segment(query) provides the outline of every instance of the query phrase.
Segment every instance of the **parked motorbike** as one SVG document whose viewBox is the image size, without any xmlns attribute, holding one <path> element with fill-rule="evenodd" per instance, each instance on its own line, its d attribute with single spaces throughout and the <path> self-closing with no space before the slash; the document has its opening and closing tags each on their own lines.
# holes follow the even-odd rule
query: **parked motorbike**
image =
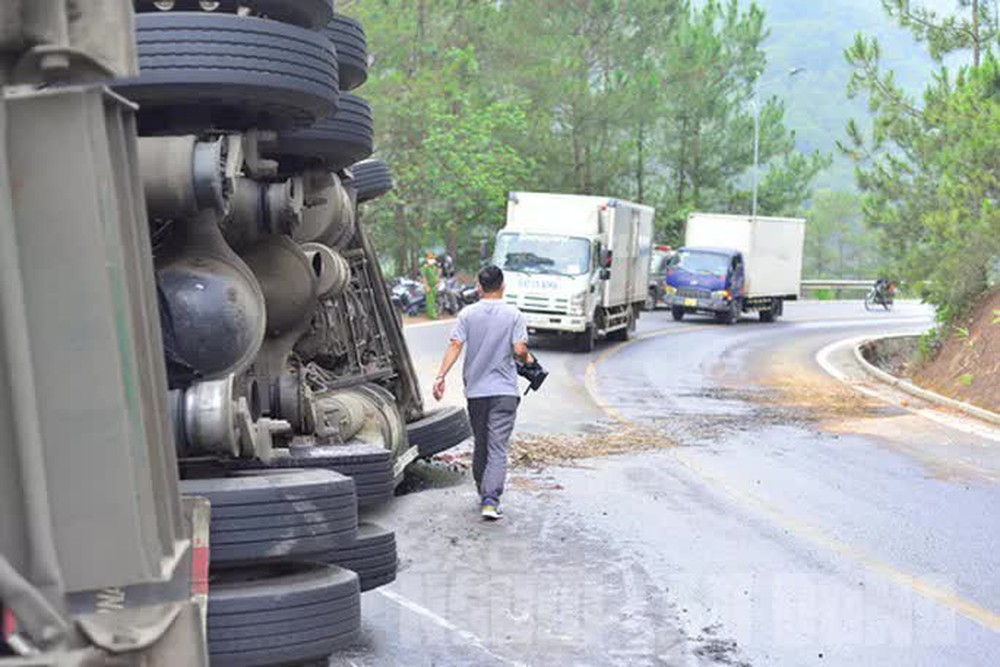
<svg viewBox="0 0 1000 667">
<path fill-rule="evenodd" d="M 438 302 L 443 311 L 451 315 L 457 315 L 465 305 L 462 293 L 464 287 L 459 281 L 457 277 L 453 275 L 439 282 L 438 289 Z"/>
<path fill-rule="evenodd" d="M 390 295 L 393 305 L 400 313 L 411 316 L 415 316 L 426 309 L 426 297 L 422 283 L 405 277 L 399 277 L 391 288 Z"/>
<path fill-rule="evenodd" d="M 480 300 L 479 292 L 476 286 L 472 285 L 464 285 L 460 292 L 463 305 L 464 306 L 472 305 Z"/>
<path fill-rule="evenodd" d="M 880 278 L 875 283 L 869 291 L 865 299 L 865 308 L 869 311 L 875 310 L 879 305 L 887 311 L 891 310 L 894 304 L 896 289 L 895 285 L 886 279 Z"/>
</svg>

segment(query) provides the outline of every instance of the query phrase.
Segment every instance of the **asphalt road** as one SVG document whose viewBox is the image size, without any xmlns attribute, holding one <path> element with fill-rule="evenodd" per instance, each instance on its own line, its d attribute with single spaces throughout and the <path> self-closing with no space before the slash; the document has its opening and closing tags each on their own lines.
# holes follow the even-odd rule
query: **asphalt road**
<svg viewBox="0 0 1000 667">
<path fill-rule="evenodd" d="M 582 462 L 570 467 L 515 471 L 505 496 L 506 520 L 486 525 L 477 518 L 475 492 L 467 475 L 438 471 L 435 487 L 402 496 L 375 518 L 397 529 L 404 566 L 395 584 L 365 595 L 365 637 L 360 645 L 334 659 L 336 665 L 997 665 L 1000 654 L 1000 431 L 926 405 L 864 379 L 844 341 L 875 333 L 920 330 L 930 325 L 930 312 L 917 304 L 901 304 L 894 313 L 866 313 L 858 303 L 790 303 L 783 321 L 768 326 L 749 319 L 729 328 L 696 319 L 677 324 L 662 310 L 641 319 L 637 340 L 627 345 L 601 345 L 593 355 L 577 355 L 551 343 L 535 347 L 553 374 L 542 392 L 523 401 L 519 431 L 533 433 L 639 428 L 667 448 Z M 447 338 L 448 325 L 428 325 L 407 330 L 413 355 L 429 385 Z M 446 402 L 461 402 L 460 387 L 450 386 Z"/>
</svg>

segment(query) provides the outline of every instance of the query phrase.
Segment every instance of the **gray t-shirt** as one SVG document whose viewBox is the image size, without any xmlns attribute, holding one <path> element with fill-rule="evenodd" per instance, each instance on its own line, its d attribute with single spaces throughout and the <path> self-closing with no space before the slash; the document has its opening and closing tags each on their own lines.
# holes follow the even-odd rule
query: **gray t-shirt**
<svg viewBox="0 0 1000 667">
<path fill-rule="evenodd" d="M 465 359 L 463 373 L 467 398 L 479 398 L 497 396 L 520 396 L 513 350 L 513 345 L 520 342 L 527 343 L 528 337 L 525 319 L 517 308 L 499 300 L 487 299 L 478 302 L 462 310 L 451 335 L 451 340 L 457 340 L 465 344 Z"/>
</svg>

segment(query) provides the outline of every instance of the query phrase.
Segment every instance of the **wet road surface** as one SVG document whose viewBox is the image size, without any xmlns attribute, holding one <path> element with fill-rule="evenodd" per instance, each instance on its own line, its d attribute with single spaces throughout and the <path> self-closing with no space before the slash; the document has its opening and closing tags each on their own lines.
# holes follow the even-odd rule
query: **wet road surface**
<svg viewBox="0 0 1000 667">
<path fill-rule="evenodd" d="M 581 356 L 544 343 L 538 353 L 554 372 L 542 393 L 525 398 L 518 430 L 525 433 L 641 426 L 674 444 L 667 449 L 591 460 L 569 467 L 514 471 L 505 500 L 508 517 L 499 524 L 484 524 L 477 518 L 475 492 L 467 475 L 439 471 L 439 486 L 398 498 L 376 519 L 397 528 L 403 566 L 396 584 L 365 595 L 365 641 L 333 661 L 337 665 L 995 665 L 1000 654 L 1000 491 L 1000 431 L 940 411 L 866 381 L 842 341 L 859 336 L 924 329 L 931 314 L 919 305 L 903 304 L 893 313 L 868 314 L 857 303 L 790 303 L 785 320 L 770 326 L 749 319 L 731 328 L 696 319 L 675 324 L 664 310 L 646 315 L 640 323 L 638 340 Z M 447 337 L 448 325 L 432 325 L 407 331 L 419 370 L 432 379 Z M 457 375 L 446 401 L 461 402 Z"/>
</svg>

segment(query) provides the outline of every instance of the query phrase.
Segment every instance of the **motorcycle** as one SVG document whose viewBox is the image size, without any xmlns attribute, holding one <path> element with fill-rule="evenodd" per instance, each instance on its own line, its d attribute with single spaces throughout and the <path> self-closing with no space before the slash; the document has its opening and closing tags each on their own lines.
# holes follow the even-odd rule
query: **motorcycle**
<svg viewBox="0 0 1000 667">
<path fill-rule="evenodd" d="M 885 279 L 878 279 L 869 291 L 865 298 L 865 308 L 869 311 L 875 310 L 878 306 L 882 306 L 886 311 L 890 311 L 893 307 L 896 290 L 895 284 Z"/>
<path fill-rule="evenodd" d="M 391 301 L 399 313 L 411 316 L 416 316 L 426 308 L 426 297 L 422 283 L 403 277 L 399 277 L 391 288 L 390 293 Z"/>
</svg>

